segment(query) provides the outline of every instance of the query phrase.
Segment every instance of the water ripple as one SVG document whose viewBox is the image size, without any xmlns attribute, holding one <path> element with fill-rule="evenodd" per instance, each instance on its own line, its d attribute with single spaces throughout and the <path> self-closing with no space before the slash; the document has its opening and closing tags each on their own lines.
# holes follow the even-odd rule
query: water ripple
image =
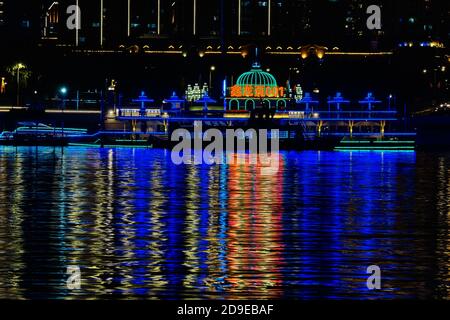
<svg viewBox="0 0 450 320">
<path fill-rule="evenodd" d="M 356 299 L 429 298 L 448 299 L 450 295 L 450 237 L 450 154 L 437 154 L 374 152 L 339 153 L 323 152 L 283 152 L 278 171 L 264 176 L 256 165 L 171 165 L 169 152 L 161 150 L 70 148 L 64 150 L 0 147 L 0 299 L 56 298 L 77 299 L 117 298 L 172 299 L 182 298 L 221 299 Z M 382 290 L 368 291 L 366 268 L 374 264 L 382 267 Z M 68 290 L 66 266 L 80 266 L 82 275 L 81 290 Z"/>
</svg>

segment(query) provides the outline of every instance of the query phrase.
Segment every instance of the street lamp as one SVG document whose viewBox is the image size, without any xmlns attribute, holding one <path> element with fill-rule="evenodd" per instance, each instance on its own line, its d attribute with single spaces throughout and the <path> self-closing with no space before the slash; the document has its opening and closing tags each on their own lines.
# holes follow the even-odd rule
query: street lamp
<svg viewBox="0 0 450 320">
<path fill-rule="evenodd" d="M 209 77 L 209 87 L 212 94 L 212 74 L 216 69 L 216 67 L 215 66 L 211 66 L 210 68 Z"/>
<path fill-rule="evenodd" d="M 65 107 L 65 98 L 68 92 L 68 91 L 67 87 L 64 86 L 59 89 L 60 96 L 61 94 L 62 104 L 62 111 L 64 111 Z"/>
</svg>

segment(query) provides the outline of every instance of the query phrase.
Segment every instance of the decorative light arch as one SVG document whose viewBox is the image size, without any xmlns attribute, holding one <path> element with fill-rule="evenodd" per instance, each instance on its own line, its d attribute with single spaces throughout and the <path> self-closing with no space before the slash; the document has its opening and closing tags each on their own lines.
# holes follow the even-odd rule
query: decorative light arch
<svg viewBox="0 0 450 320">
<path fill-rule="evenodd" d="M 245 102 L 245 109 L 248 110 L 249 110 L 249 104 L 252 104 L 252 109 L 255 109 L 256 105 L 255 101 L 252 99 L 247 99 Z"/>
<path fill-rule="evenodd" d="M 240 101 L 237 99 L 232 99 L 230 100 L 229 100 L 228 104 L 229 110 L 233 110 L 233 102 L 236 102 L 236 110 L 238 110 L 239 112 L 240 108 Z"/>
</svg>

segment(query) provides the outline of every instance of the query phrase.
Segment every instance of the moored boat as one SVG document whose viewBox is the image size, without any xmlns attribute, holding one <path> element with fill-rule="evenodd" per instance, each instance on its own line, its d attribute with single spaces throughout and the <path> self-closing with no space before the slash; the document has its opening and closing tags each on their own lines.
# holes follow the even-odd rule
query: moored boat
<svg viewBox="0 0 450 320">
<path fill-rule="evenodd" d="M 41 123 L 29 122 L 20 122 L 18 127 L 13 131 L 5 131 L 0 134 L 0 145 L 23 146 L 63 146 L 67 145 L 71 137 L 75 136 L 86 135 L 86 129 L 68 128 L 62 128 L 52 127 Z"/>
</svg>

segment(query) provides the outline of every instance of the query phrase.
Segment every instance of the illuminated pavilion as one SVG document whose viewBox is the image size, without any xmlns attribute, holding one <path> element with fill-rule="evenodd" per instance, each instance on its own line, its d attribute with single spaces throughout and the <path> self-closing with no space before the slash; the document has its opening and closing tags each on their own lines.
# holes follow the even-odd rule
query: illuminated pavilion
<svg viewBox="0 0 450 320">
<path fill-rule="evenodd" d="M 229 97 L 226 98 L 226 104 L 229 111 L 250 111 L 254 109 L 259 105 L 266 105 L 271 109 L 282 110 L 286 110 L 288 98 L 286 96 L 286 92 L 284 87 L 279 87 L 274 76 L 268 72 L 262 71 L 260 63 L 254 63 L 251 70 L 240 75 L 237 80 L 235 85 L 232 86 L 229 91 Z"/>
</svg>

